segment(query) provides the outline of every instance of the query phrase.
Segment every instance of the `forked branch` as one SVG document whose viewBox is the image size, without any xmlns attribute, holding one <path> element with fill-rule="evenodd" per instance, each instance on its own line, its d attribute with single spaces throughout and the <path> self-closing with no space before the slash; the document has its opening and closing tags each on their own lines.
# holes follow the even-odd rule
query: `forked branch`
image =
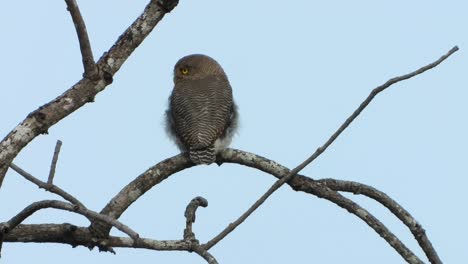
<svg viewBox="0 0 468 264">
<path fill-rule="evenodd" d="M 451 55 L 459 49 L 456 45 L 444 55 L 437 60 L 419 69 L 407 74 L 397 77 L 391 79 L 382 85 L 372 90 L 372 91 L 369 95 L 351 115 L 345 121 L 332 136 L 307 159 L 291 171 L 288 174 L 277 181 L 243 214 L 236 220 L 225 228 L 214 240 L 219 241 L 232 231 L 244 221 L 262 204 L 278 189 L 285 183 L 295 176 L 299 172 L 323 153 L 338 137 L 355 119 L 370 103 L 376 95 L 383 91 L 387 88 L 396 83 L 413 77 L 437 66 Z"/>
<path fill-rule="evenodd" d="M 2 228 L 6 232 L 13 229 L 20 224 L 27 218 L 39 210 L 47 208 L 53 208 L 72 212 L 97 220 L 104 222 L 115 227 L 119 230 L 130 236 L 133 240 L 137 241 L 139 237 L 138 233 L 137 233 L 127 226 L 123 224 L 117 220 L 105 215 L 100 214 L 88 209 L 75 205 L 60 201 L 54 200 L 44 200 L 42 201 L 35 202 L 25 208 L 7 222 L 1 224 Z"/>
<path fill-rule="evenodd" d="M 114 75 L 133 52 L 150 33 L 167 12 L 172 10 L 177 4 L 179 0 L 151 0 L 146 7 L 144 11 L 132 24 L 117 40 L 113 46 L 95 63 L 100 77 L 95 80 L 84 78 L 80 80 L 69 89 L 55 99 L 33 111 L 0 142 L 0 187 L 10 164 L 13 160 L 24 147 L 36 137 L 41 134 L 47 133 L 49 128 L 61 120 L 87 103 L 92 102 L 97 94 L 105 89 L 112 81 Z M 84 55 L 88 57 L 87 61 L 91 61 L 90 56 Z M 76 3 L 74 1 L 69 4 Z M 79 13 L 74 12 L 75 15 Z"/>
</svg>

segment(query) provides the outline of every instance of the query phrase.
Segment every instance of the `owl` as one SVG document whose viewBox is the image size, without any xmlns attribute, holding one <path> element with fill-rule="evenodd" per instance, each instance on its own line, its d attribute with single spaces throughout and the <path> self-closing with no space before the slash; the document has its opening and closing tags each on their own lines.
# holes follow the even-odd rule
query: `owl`
<svg viewBox="0 0 468 264">
<path fill-rule="evenodd" d="M 231 87 L 227 76 L 218 62 L 208 56 L 200 54 L 193 54 L 181 58 L 174 67 L 174 87 L 169 99 L 169 106 L 166 112 L 166 125 L 168 133 L 173 139 L 182 152 L 187 152 L 191 161 L 195 164 L 212 164 L 216 159 L 216 155 L 230 144 L 238 122 L 237 106 L 234 102 Z"/>
</svg>

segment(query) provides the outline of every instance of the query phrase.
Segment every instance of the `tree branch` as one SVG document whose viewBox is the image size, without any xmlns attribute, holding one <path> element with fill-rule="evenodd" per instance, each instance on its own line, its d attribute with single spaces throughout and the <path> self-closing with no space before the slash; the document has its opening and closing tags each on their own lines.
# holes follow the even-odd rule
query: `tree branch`
<svg viewBox="0 0 468 264">
<path fill-rule="evenodd" d="M 123 224 L 117 220 L 105 215 L 102 215 L 91 210 L 75 205 L 70 204 L 65 202 L 54 200 L 44 200 L 42 201 L 35 202 L 28 206 L 15 216 L 5 223 L 1 223 L 0 226 L 3 226 L 5 228 L 0 228 L 6 232 L 13 229 L 21 223 L 27 218 L 39 210 L 47 208 L 53 208 L 77 213 L 81 215 L 101 221 L 113 226 L 130 236 L 134 241 L 138 241 L 139 237 L 138 233 L 137 233 L 127 226 Z"/>
<path fill-rule="evenodd" d="M 214 257 L 214 256 L 209 253 L 208 250 L 207 250 L 201 246 L 197 244 L 192 248 L 194 252 L 195 252 L 203 258 L 210 264 L 218 264 L 217 260 Z"/>
<path fill-rule="evenodd" d="M 361 194 L 373 199 L 381 204 L 391 211 L 399 220 L 407 226 L 425 253 L 429 261 L 433 264 L 443 264 L 437 253 L 428 239 L 423 228 L 414 218 L 411 214 L 386 194 L 370 186 L 360 183 L 349 181 L 330 179 L 322 179 L 315 182 L 322 184 L 335 191 L 339 191 L 350 192 L 357 195 Z"/>
<path fill-rule="evenodd" d="M 58 140 L 57 141 L 52 160 L 49 174 L 47 182 L 48 185 L 52 185 L 55 174 L 56 167 L 58 159 L 58 158 L 62 144 L 62 141 Z"/>
<path fill-rule="evenodd" d="M 132 53 L 142 42 L 164 16 L 169 11 L 177 5 L 178 0 L 151 0 L 146 7 L 144 11 L 122 35 L 118 39 L 114 45 L 102 56 L 96 64 L 99 70 L 99 78 L 95 80 L 84 78 L 79 81 L 63 94 L 32 112 L 3 139 L 0 143 L 0 187 L 10 164 L 21 150 L 38 135 L 47 133 L 49 128 L 85 104 L 93 101 L 95 96 L 106 88 L 112 81 L 114 75 Z"/>
<path fill-rule="evenodd" d="M 58 195 L 73 204 L 81 207 L 86 208 L 80 201 L 70 194 L 59 187 L 53 184 L 49 184 L 41 181 L 22 169 L 18 166 L 11 162 L 10 166 L 12 169 L 22 176 L 27 180 L 35 184 L 40 188 L 42 188 L 52 193 L 54 193 Z"/>
<path fill-rule="evenodd" d="M 44 243 L 55 243 L 68 244 L 74 247 L 81 245 L 92 249 L 95 245 L 95 239 L 93 235 L 88 229 L 87 227 L 79 227 L 68 224 L 30 224 L 28 225 L 19 225 L 14 229 L 5 234 L 4 241 L 9 242 L 35 243 L 39 242 Z M 111 236 L 106 240 L 108 247 L 135 248 L 141 248 L 165 251 L 190 251 L 191 243 L 181 240 L 156 240 L 140 237 L 137 244 L 132 238 Z"/>
<path fill-rule="evenodd" d="M 77 32 L 80 48 L 82 56 L 82 60 L 84 68 L 84 76 L 82 77 L 88 78 L 92 80 L 97 80 L 99 77 L 97 68 L 95 62 L 85 24 L 78 6 L 75 0 L 65 0 L 67 5 L 67 9 L 70 13 Z"/>
<path fill-rule="evenodd" d="M 258 155 L 234 149 L 229 149 L 225 151 L 218 157 L 221 162 L 235 163 L 258 169 L 279 179 L 288 174 L 289 169 L 273 161 Z M 333 194 L 326 195 L 324 192 L 329 192 L 336 193 L 337 190 L 327 187 L 333 179 L 326 179 L 326 183 L 319 180 L 314 180 L 308 177 L 301 175 L 297 175 L 286 183 L 294 190 L 312 194 L 316 196 L 330 201 L 336 203 L 327 196 L 332 196 Z M 428 244 L 432 245 L 425 232 L 418 232 L 418 236 L 414 236 L 420 245 L 424 244 Z M 422 247 L 431 263 L 437 263 L 437 259 L 428 257 L 433 254 L 424 247 Z M 392 201 L 388 201 L 389 207 L 399 208 L 404 209 L 396 203 L 391 205 Z M 414 223 L 418 222 L 413 217 Z M 436 251 L 431 246 L 432 250 Z M 362 187 L 361 190 L 365 190 Z M 377 200 L 375 201 L 379 202 L 381 201 Z M 365 221 L 368 225 L 370 224 Z"/>
<path fill-rule="evenodd" d="M 117 218 L 135 201 L 147 191 L 167 178 L 171 175 L 182 170 L 193 166 L 188 157 L 184 154 L 180 154 L 163 161 L 150 168 L 122 189 L 104 208 L 101 213 Z M 309 193 L 321 198 L 327 199 L 354 214 L 375 230 L 379 234 L 406 259 L 413 263 L 421 263 L 419 259 L 400 241 L 379 221 L 358 205 L 322 184 L 301 175 L 298 175 L 287 182 L 294 190 Z M 227 149 L 218 155 L 218 162 L 222 162 L 236 163 L 258 169 L 274 176 L 279 179 L 285 177 L 291 170 L 275 162 L 254 154 L 234 149 Z M 103 227 L 108 234 L 111 227 L 96 222 L 91 225 L 90 229 L 93 233 Z M 208 250 L 215 241 L 211 241 L 201 246 Z M 106 235 L 106 233 L 101 229 L 99 235 Z M 423 234 L 426 240 L 428 238 Z"/>
<path fill-rule="evenodd" d="M 198 196 L 191 200 L 191 202 L 187 205 L 184 216 L 186 217 L 186 229 L 185 227 L 183 238 L 188 241 L 196 239 L 195 238 L 195 234 L 194 234 L 192 229 L 192 225 L 195 221 L 196 215 L 196 210 L 197 210 L 199 206 L 206 207 L 208 206 L 208 202 L 205 198 Z"/>
<path fill-rule="evenodd" d="M 100 212 L 102 214 L 111 216 L 113 218 L 118 219 L 127 208 L 141 196 L 151 188 L 169 177 L 169 176 L 182 170 L 193 166 L 193 163 L 189 160 L 187 156 L 182 153 L 171 158 L 169 158 L 155 165 L 140 175 L 126 186 L 113 198 L 109 202 Z M 90 227 L 90 230 L 95 233 L 99 237 L 107 237 L 110 231 L 111 226 L 98 222 L 93 222 Z"/>
<path fill-rule="evenodd" d="M 227 228 L 218 235 L 221 236 L 214 239 L 221 240 L 224 236 L 228 234 L 244 221 L 278 189 L 286 182 L 292 178 L 300 171 L 322 154 L 355 119 L 370 103 L 376 95 L 392 85 L 400 81 L 405 80 L 420 74 L 438 65 L 452 54 L 459 49 L 455 46 L 444 55 L 437 60 L 417 70 L 407 74 L 397 77 L 391 79 L 382 85 L 374 89 L 369 95 L 351 115 L 346 120 L 331 137 L 308 158 L 302 163 L 291 171 L 285 176 L 274 183 L 250 208 L 237 219 L 226 227 Z"/>
<path fill-rule="evenodd" d="M 377 232 L 410 263 L 420 263 L 418 258 L 401 243 L 398 239 L 394 240 L 394 235 L 381 223 L 366 211 L 350 200 L 340 195 L 335 191 L 327 186 L 332 184 L 331 180 L 327 179 L 326 182 L 317 181 L 300 175 L 296 176 L 287 182 L 294 190 L 309 193 L 328 200 L 356 215 Z M 149 189 L 176 172 L 192 166 L 190 161 L 184 154 L 179 154 L 152 167 L 129 184 L 111 200 L 117 203 L 110 202 L 105 208 L 112 215 L 119 215 Z M 254 154 L 233 149 L 227 149 L 218 155 L 218 161 L 223 162 L 236 163 L 261 170 L 278 178 L 282 178 L 289 174 L 289 169 L 275 162 Z M 37 235 L 32 230 L 38 230 L 32 228 L 31 233 L 26 234 L 25 231 L 16 237 L 9 233 L 5 235 L 5 241 L 12 242 L 18 241 L 25 242 L 49 242 L 70 243 L 63 240 L 56 229 L 52 230 L 50 236 L 39 231 Z M 150 247 L 143 243 L 132 246 L 127 242 L 123 243 L 119 240 L 118 242 L 111 236 L 108 241 L 108 245 L 114 247 L 132 247 L 145 248 Z M 423 232 L 414 237 L 420 245 L 425 244 L 420 241 L 426 240 L 430 243 L 425 233 Z M 75 243 L 82 245 L 89 245 L 93 233 L 85 233 L 89 235 L 89 240 L 82 239 Z M 195 245 L 187 242 L 185 243 L 179 242 L 185 245 L 185 248 L 191 248 Z M 206 250 L 210 248 L 209 242 L 201 246 Z M 171 248 L 172 249 L 160 248 L 157 250 L 180 250 Z M 392 205 L 396 208 L 400 205 Z M 391 204 L 393 201 L 386 201 Z M 47 233 L 43 228 L 42 231 Z"/>
</svg>

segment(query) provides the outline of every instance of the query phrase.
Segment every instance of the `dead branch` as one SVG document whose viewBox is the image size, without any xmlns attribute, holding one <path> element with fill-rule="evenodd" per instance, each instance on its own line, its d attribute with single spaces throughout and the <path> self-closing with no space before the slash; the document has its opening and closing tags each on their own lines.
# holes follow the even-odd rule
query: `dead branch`
<svg viewBox="0 0 468 264">
<path fill-rule="evenodd" d="M 55 99 L 33 111 L 0 142 L 0 186 L 11 162 L 24 147 L 36 137 L 41 134 L 46 134 L 49 128 L 85 104 L 93 101 L 95 96 L 106 88 L 111 83 L 114 75 L 133 52 L 149 34 L 167 12 L 172 10 L 177 4 L 179 0 L 151 0 L 146 7 L 144 11 L 118 39 L 115 43 L 99 60 L 96 64 L 99 74 L 98 80 L 92 80 L 85 78 L 82 79 L 61 95 Z"/>
<path fill-rule="evenodd" d="M 20 224 L 27 218 L 39 210 L 47 208 L 53 208 L 77 213 L 84 216 L 104 222 L 115 227 L 130 236 L 133 240 L 137 241 L 139 237 L 138 233 L 137 233 L 127 226 L 123 224 L 117 220 L 105 215 L 102 215 L 91 210 L 75 205 L 60 201 L 54 200 L 44 200 L 42 201 L 35 202 L 25 208 L 20 212 L 9 220 L 8 222 L 0 224 L 6 232 L 13 229 Z"/>
<path fill-rule="evenodd" d="M 56 167 L 58 159 L 58 158 L 62 144 L 62 141 L 58 140 L 57 141 L 52 160 L 49 174 L 47 182 L 47 184 L 52 185 L 55 174 Z"/>
<path fill-rule="evenodd" d="M 229 149 L 223 152 L 222 152 L 219 158 L 222 162 L 235 163 L 258 169 L 264 172 L 274 176 L 279 179 L 288 174 L 289 169 L 271 160 L 255 154 L 233 149 Z M 294 190 L 312 194 L 320 198 L 326 199 L 336 203 L 330 199 L 337 190 L 330 188 L 326 185 L 331 183 L 329 178 L 325 184 L 319 180 L 314 180 L 308 177 L 301 175 L 297 175 L 286 183 Z M 430 241 L 425 232 L 418 232 L 418 236 L 414 237 L 418 241 L 419 245 L 430 244 L 432 247 L 425 247 L 421 246 L 425 253 L 431 263 L 436 263 L 439 258 L 435 252 Z M 403 208 L 397 204 L 392 204 L 393 200 L 388 200 L 389 205 L 385 205 L 386 207 Z M 410 225 L 404 222 L 411 230 Z M 418 222 L 413 217 L 414 223 Z M 433 257 L 434 253 L 437 257 Z M 367 221 L 366 224 L 370 225 Z M 377 200 L 375 201 L 379 202 L 381 201 Z M 422 241 L 428 241 L 426 243 Z M 375 198 L 370 196 L 369 196 L 371 198 Z"/>
<path fill-rule="evenodd" d="M 437 253 L 428 239 L 423 228 L 414 218 L 411 214 L 386 194 L 370 186 L 356 182 L 331 179 L 322 179 L 315 182 L 322 184 L 335 191 L 350 192 L 357 195 L 364 195 L 380 203 L 388 209 L 403 223 L 407 226 L 425 253 L 430 262 L 434 264 L 443 264 Z"/>
<path fill-rule="evenodd" d="M 444 55 L 437 60 L 415 71 L 398 77 L 392 78 L 382 85 L 372 90 L 372 91 L 369 95 L 351 115 L 345 121 L 332 136 L 307 159 L 291 171 L 284 177 L 275 182 L 250 208 L 237 219 L 231 223 L 215 239 L 220 240 L 232 231 L 244 221 L 262 204 L 278 189 L 286 182 L 292 178 L 300 171 L 322 154 L 355 119 L 370 103 L 375 96 L 397 82 L 411 78 L 437 66 L 438 65 L 459 49 L 455 46 Z"/>
<path fill-rule="evenodd" d="M 104 208 L 101 213 L 117 218 L 135 201 L 142 195 L 154 186 L 166 179 L 172 174 L 193 166 L 188 157 L 182 153 L 169 159 L 163 161 L 150 168 L 122 189 Z M 404 259 L 411 260 L 409 263 L 421 263 L 419 259 L 400 241 L 378 220 L 361 207 L 333 190 L 306 177 L 298 175 L 287 182 L 294 190 L 309 193 L 328 200 L 356 215 L 383 237 L 386 241 L 400 253 Z M 223 162 L 236 163 L 258 169 L 279 178 L 283 178 L 291 171 L 287 168 L 275 162 L 254 154 L 238 150 L 228 149 L 218 155 L 218 161 Z M 102 223 L 96 222 L 89 227 L 91 231 L 103 236 L 108 235 L 111 227 Z M 201 246 L 208 250 L 212 245 L 216 244 L 219 238 L 215 238 L 216 239 Z"/>
<path fill-rule="evenodd" d="M 375 230 L 395 248 L 410 263 L 421 263 L 419 259 L 401 243 L 398 239 L 393 240 L 394 236 L 386 227 L 361 207 L 350 200 L 342 196 L 324 183 L 301 175 L 297 175 L 287 182 L 294 190 L 309 193 L 321 198 L 326 199 L 334 203 L 356 215 Z M 113 218 L 117 218 L 135 201 L 148 190 L 173 174 L 177 172 L 192 166 L 190 160 L 184 154 L 179 154 L 152 167 L 129 184 L 118 193 L 106 206 L 101 212 L 106 211 Z M 220 162 L 236 163 L 258 169 L 274 176 L 279 179 L 285 177 L 290 171 L 285 167 L 275 162 L 254 154 L 233 149 L 227 149 L 220 154 L 218 158 Z M 63 232 L 63 228 L 57 230 L 53 229 L 49 237 L 46 229 L 40 229 L 45 233 L 26 233 L 25 229 L 21 232 L 20 237 L 15 237 L 11 235 L 18 227 L 5 236 L 5 241 L 12 242 L 18 241 L 25 242 L 38 242 L 50 237 L 46 242 L 63 242 L 59 231 Z M 110 238 L 107 240 L 109 246 L 116 247 L 132 247 L 125 243 L 117 242 Z M 94 236 L 89 235 L 88 240 L 84 239 L 77 241 L 72 241 L 78 245 L 88 245 L 93 243 Z M 420 240 L 429 240 L 424 232 L 415 238 L 421 246 Z M 211 247 L 214 241 L 201 245 L 206 251 Z M 134 248 L 145 248 L 149 247 L 148 245 L 138 243 Z M 184 244 L 189 247 L 194 245 L 188 242 Z M 180 250 L 178 249 L 160 249 L 161 250 Z M 431 263 L 435 263 L 432 258 L 429 258 Z M 427 249 L 423 248 L 428 256 Z M 85 233 L 95 235 L 91 230 L 91 233 Z M 392 205 L 396 207 L 399 205 Z"/>
<path fill-rule="evenodd" d="M 193 165 L 184 154 L 180 154 L 170 158 L 169 158 L 153 166 L 140 175 L 126 186 L 115 196 L 108 203 L 100 212 L 101 214 L 108 215 L 113 218 L 118 219 L 123 212 L 142 195 L 151 188 L 164 180 L 174 173 L 193 166 Z M 90 230 L 95 233 L 99 237 L 107 237 L 110 231 L 111 226 L 99 222 L 95 222 L 90 225 Z"/>
<path fill-rule="evenodd" d="M 50 192 L 58 195 L 73 204 L 81 207 L 86 208 L 79 200 L 70 194 L 59 187 L 53 184 L 49 184 L 41 181 L 18 166 L 11 162 L 10 166 L 12 169 L 22 176 L 27 180 L 33 183 L 39 187 L 44 189 Z"/>
<path fill-rule="evenodd" d="M 204 198 L 199 196 L 192 199 L 190 203 L 187 206 L 184 215 L 186 218 L 186 227 L 184 231 L 184 235 L 183 236 L 184 240 L 195 240 L 195 234 L 194 234 L 192 229 L 192 225 L 195 221 L 196 215 L 196 211 L 200 206 L 205 207 L 209 206 L 208 205 L 208 201 Z"/>
<path fill-rule="evenodd" d="M 84 77 L 93 80 L 98 80 L 99 76 L 97 68 L 95 62 L 85 24 L 78 6 L 75 0 L 65 0 L 67 5 L 67 9 L 70 13 L 75 26 L 79 42 L 81 54 L 82 54 L 82 60 L 84 68 Z"/>
<path fill-rule="evenodd" d="M 201 246 L 197 244 L 192 248 L 194 252 L 195 252 L 203 258 L 210 264 L 218 264 L 217 260 L 214 257 L 214 256 L 209 253 L 208 250 L 207 250 Z"/>
<path fill-rule="evenodd" d="M 74 247 L 79 246 L 85 246 L 91 248 L 95 246 L 95 239 L 93 235 L 88 229 L 87 227 L 79 227 L 68 224 L 30 224 L 26 225 L 22 224 L 5 234 L 4 239 L 5 242 L 35 243 L 39 242 L 68 244 Z M 191 243 L 181 240 L 156 240 L 145 238 L 139 238 L 139 242 L 136 244 L 132 238 L 111 236 L 107 238 L 107 246 L 118 248 L 140 248 L 164 251 L 189 251 L 191 247 Z"/>
</svg>

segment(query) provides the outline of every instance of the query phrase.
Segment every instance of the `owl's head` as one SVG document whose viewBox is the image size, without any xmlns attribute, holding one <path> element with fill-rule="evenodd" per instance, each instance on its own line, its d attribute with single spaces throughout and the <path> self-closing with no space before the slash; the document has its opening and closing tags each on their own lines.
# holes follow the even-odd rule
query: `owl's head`
<svg viewBox="0 0 468 264">
<path fill-rule="evenodd" d="M 203 79 L 203 78 L 216 76 L 217 77 L 226 78 L 225 73 L 219 63 L 212 58 L 206 55 L 200 54 L 193 54 L 184 57 L 179 60 L 176 64 L 174 68 L 174 83 L 178 80 L 185 79 Z"/>
</svg>

